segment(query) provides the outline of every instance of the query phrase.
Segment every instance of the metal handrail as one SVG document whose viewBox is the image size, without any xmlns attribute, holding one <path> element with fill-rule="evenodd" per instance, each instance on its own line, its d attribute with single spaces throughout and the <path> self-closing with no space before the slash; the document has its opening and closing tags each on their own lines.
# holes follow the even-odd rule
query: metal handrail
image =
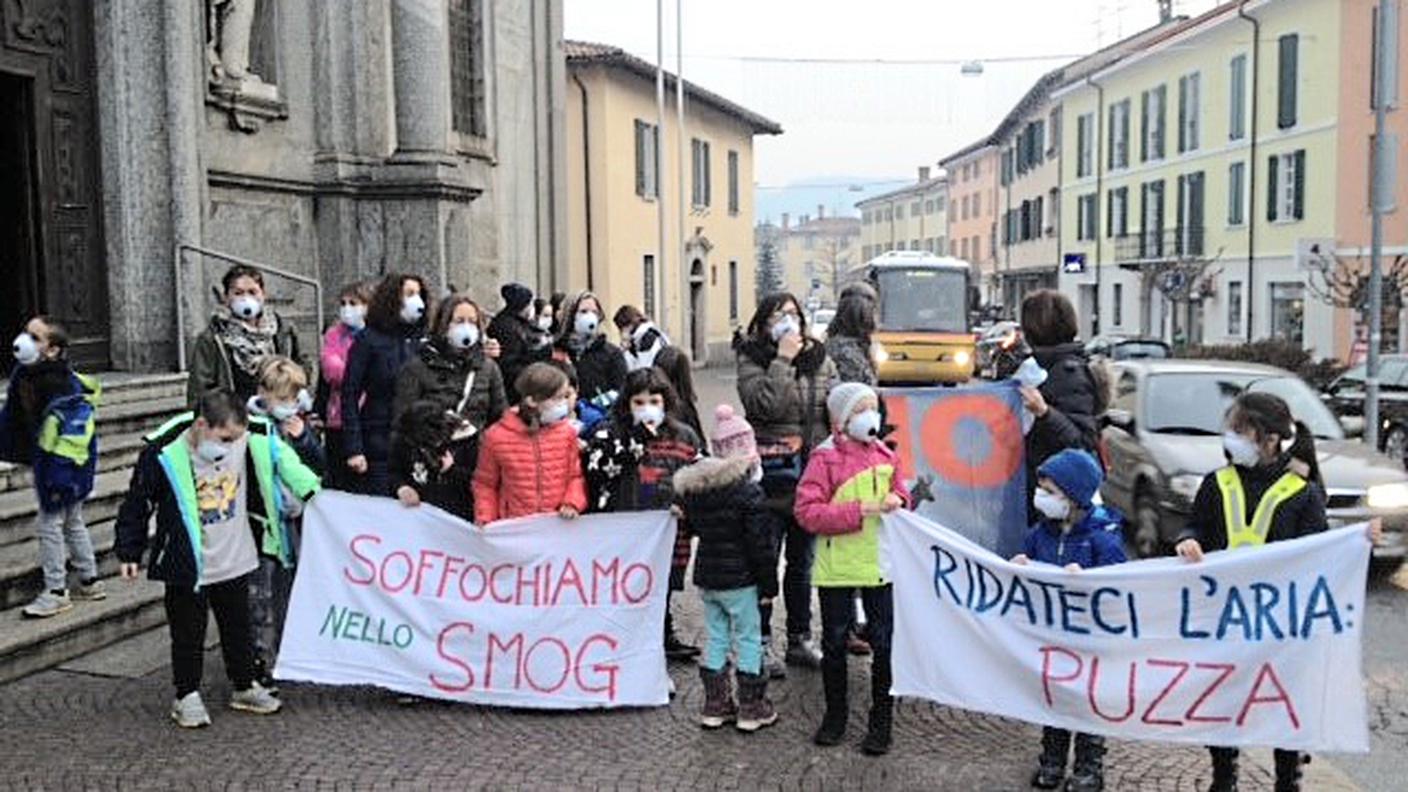
<svg viewBox="0 0 1408 792">
<path fill-rule="evenodd" d="M 315 278 L 259 262 L 190 243 L 178 242 L 174 245 L 173 267 L 177 298 L 176 304 L 178 371 L 187 372 L 186 346 L 183 301 L 181 296 L 185 294 L 183 272 L 185 253 L 192 252 L 234 264 L 248 266 L 313 288 L 315 292 L 315 308 L 319 335 L 323 328 L 325 317 L 322 283 Z"/>
</svg>

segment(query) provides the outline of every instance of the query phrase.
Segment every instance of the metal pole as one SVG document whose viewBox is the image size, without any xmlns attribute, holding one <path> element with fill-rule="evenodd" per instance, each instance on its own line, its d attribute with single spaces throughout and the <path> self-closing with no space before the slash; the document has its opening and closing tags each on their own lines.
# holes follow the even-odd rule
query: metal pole
<svg viewBox="0 0 1408 792">
<path fill-rule="evenodd" d="M 1391 0 L 1379 0 L 1376 37 L 1375 124 L 1375 133 L 1371 155 L 1371 244 L 1368 359 L 1365 383 L 1365 442 L 1372 448 L 1379 448 L 1379 385 L 1380 351 L 1382 336 L 1382 294 L 1383 284 L 1382 265 L 1383 215 L 1392 199 L 1392 186 L 1389 182 L 1385 126 L 1386 106 L 1388 102 L 1390 25 L 1396 24 L 1397 17 L 1389 8 Z"/>
<path fill-rule="evenodd" d="M 690 286 L 690 263 L 686 261 L 684 254 L 687 216 L 685 168 L 686 144 L 685 109 L 685 96 L 683 75 L 682 34 L 682 0 L 676 0 L 677 56 L 676 90 L 677 128 L 677 186 L 678 208 L 678 237 L 680 265 L 681 326 L 678 340 L 690 335 L 683 345 L 693 355 L 699 352 L 693 346 L 693 339 L 689 326 L 692 314 L 692 307 L 689 302 Z M 694 317 L 694 321 L 699 321 L 698 317 Z"/>
<path fill-rule="evenodd" d="M 655 147 L 655 162 L 657 214 L 658 228 L 657 272 L 661 282 L 655 289 L 661 296 L 657 319 L 663 327 L 668 327 L 668 300 L 663 298 L 667 281 L 666 276 L 668 272 L 666 250 L 667 244 L 665 202 L 663 186 L 663 150 L 665 110 L 664 53 L 664 35 L 663 14 L 664 0 L 657 0 L 657 62 L 656 87 L 657 121 Z"/>
</svg>

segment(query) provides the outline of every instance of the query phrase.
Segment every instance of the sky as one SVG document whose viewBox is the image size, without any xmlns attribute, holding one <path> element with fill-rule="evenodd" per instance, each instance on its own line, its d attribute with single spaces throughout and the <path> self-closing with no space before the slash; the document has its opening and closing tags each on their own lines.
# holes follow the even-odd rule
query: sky
<svg viewBox="0 0 1408 792">
<path fill-rule="evenodd" d="M 684 77 L 782 124 L 784 135 L 755 139 L 755 182 L 759 220 L 783 211 L 813 211 L 818 203 L 852 214 L 855 200 L 914 181 L 918 170 L 988 134 L 1041 73 L 1156 22 L 1158 0 L 694 0 L 683 0 Z M 566 37 L 619 46 L 654 63 L 656 56 L 656 0 L 564 0 Z M 665 0 L 666 69 L 676 69 L 675 0 Z M 1175 0 L 1175 13 L 1196 14 L 1215 6 L 1217 0 Z M 984 60 L 981 76 L 963 76 L 958 63 L 969 60 Z M 852 61 L 845 63 L 817 63 L 816 58 Z"/>
</svg>

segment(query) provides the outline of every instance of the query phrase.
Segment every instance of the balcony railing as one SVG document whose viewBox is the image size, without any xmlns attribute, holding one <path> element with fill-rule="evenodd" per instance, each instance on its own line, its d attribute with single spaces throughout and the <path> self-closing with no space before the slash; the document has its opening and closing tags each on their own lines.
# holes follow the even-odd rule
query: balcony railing
<svg viewBox="0 0 1408 792">
<path fill-rule="evenodd" d="M 1203 256 L 1205 249 L 1204 226 L 1184 226 L 1177 228 L 1134 233 L 1116 237 L 1114 246 L 1116 263 L 1130 263 L 1160 261 L 1182 258 Z"/>
</svg>

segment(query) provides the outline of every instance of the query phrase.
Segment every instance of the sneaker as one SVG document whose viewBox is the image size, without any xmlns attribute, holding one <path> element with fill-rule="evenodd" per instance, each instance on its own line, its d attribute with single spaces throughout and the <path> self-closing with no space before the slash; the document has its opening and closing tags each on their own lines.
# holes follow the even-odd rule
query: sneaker
<svg viewBox="0 0 1408 792">
<path fill-rule="evenodd" d="M 203 703 L 199 692 L 192 692 L 173 702 L 170 712 L 171 718 L 182 728 L 192 729 L 209 726 L 211 722 L 209 714 Z"/>
<path fill-rule="evenodd" d="M 73 604 L 66 590 L 58 591 L 45 591 L 22 610 L 24 617 L 37 618 L 46 618 L 58 615 L 71 609 Z"/>
<path fill-rule="evenodd" d="M 83 582 L 71 591 L 71 598 L 76 601 L 98 601 L 105 600 L 108 596 L 104 582 L 98 578 L 91 581 Z"/>
<path fill-rule="evenodd" d="M 793 665 L 815 669 L 820 669 L 822 660 L 822 653 L 809 638 L 794 636 L 789 639 L 785 660 L 788 665 Z"/>
<path fill-rule="evenodd" d="M 254 681 L 261 686 L 273 696 L 279 696 L 279 691 L 278 685 L 272 676 L 267 663 L 261 658 L 255 658 L 254 663 Z"/>
<path fill-rule="evenodd" d="M 282 702 L 259 683 L 254 682 L 249 689 L 232 693 L 230 701 L 231 709 L 262 715 L 273 714 L 281 710 Z"/>
</svg>

